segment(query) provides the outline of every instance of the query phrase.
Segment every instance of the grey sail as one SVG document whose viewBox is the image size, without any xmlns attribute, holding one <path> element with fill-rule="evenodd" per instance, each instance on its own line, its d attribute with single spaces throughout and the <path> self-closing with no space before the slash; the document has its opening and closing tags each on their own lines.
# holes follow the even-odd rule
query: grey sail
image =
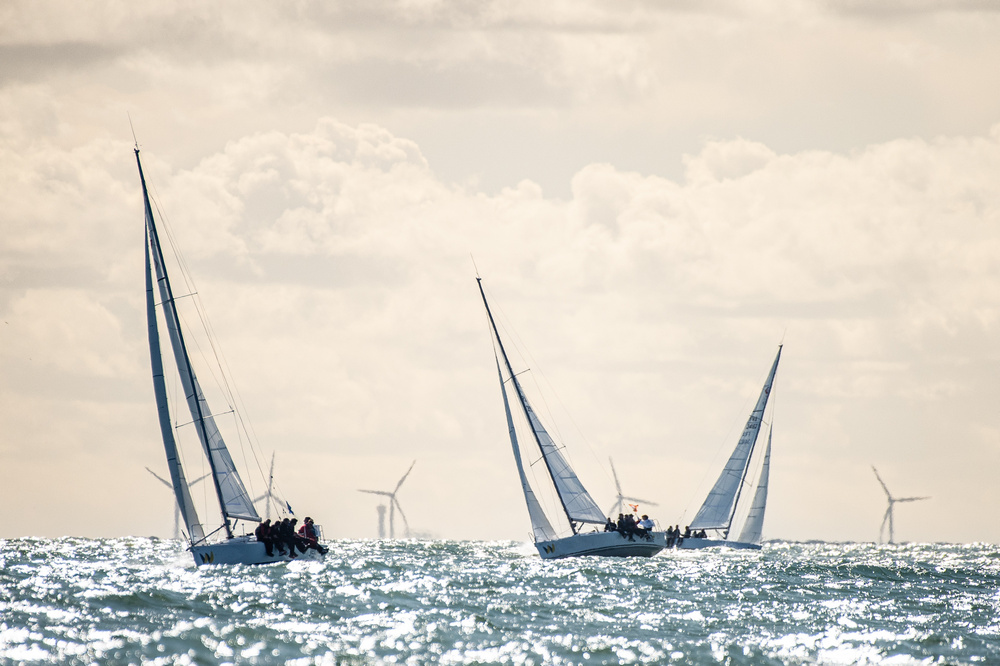
<svg viewBox="0 0 1000 666">
<path fill-rule="evenodd" d="M 749 461 L 758 437 L 764 413 L 781 355 L 781 345 L 755 406 L 749 418 L 739 441 L 718 479 L 689 526 L 693 529 L 717 529 L 724 530 L 727 537 L 737 502 L 744 483 Z"/>
<path fill-rule="evenodd" d="M 182 464 L 178 456 L 176 444 L 171 426 L 159 339 L 158 326 L 155 311 L 155 304 L 150 257 L 149 225 L 151 221 L 151 213 L 147 198 L 146 205 L 147 226 L 146 233 L 146 255 L 145 259 L 147 320 L 152 374 L 160 428 L 166 454 L 169 472 L 179 511 L 189 537 L 194 542 L 203 540 L 205 536 L 192 500 Z"/>
<path fill-rule="evenodd" d="M 525 475 L 520 449 L 503 379 L 498 360 L 497 361 L 498 373 L 511 443 L 516 464 L 532 527 L 534 539 L 546 541 L 556 539 L 557 535 L 553 529 Z"/>
<path fill-rule="evenodd" d="M 229 519 L 240 519 L 259 522 L 259 517 L 237 471 L 197 379 L 194 369 L 191 365 L 181 329 L 178 315 L 150 205 L 141 166 L 139 162 L 146 213 L 146 223 L 149 240 L 148 250 L 151 257 L 173 353 L 192 419 L 210 465 L 227 535 L 232 536 Z M 137 163 L 140 157 L 136 149 Z"/>
<path fill-rule="evenodd" d="M 759 479 L 747 517 L 738 539 L 739 542 L 756 544 L 761 542 L 762 530 L 767 499 L 769 475 L 769 462 L 771 450 L 771 440 L 772 430 L 768 431 L 768 440 L 761 468 Z"/>
</svg>

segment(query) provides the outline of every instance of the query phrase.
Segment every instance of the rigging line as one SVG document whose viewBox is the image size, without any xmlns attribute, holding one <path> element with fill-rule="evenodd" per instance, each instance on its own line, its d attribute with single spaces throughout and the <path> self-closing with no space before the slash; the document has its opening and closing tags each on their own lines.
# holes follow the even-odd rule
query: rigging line
<svg viewBox="0 0 1000 666">
<path fill-rule="evenodd" d="M 546 518 L 551 515 L 555 509 L 551 494 L 555 493 L 554 482 L 547 472 L 541 481 L 534 468 L 537 462 L 544 462 L 544 455 L 533 462 L 528 461 L 528 472 L 531 477 L 529 484 L 532 488 Z M 529 434 L 532 430 L 531 424 L 527 420 L 522 410 L 513 410 L 511 414 L 515 427 L 521 430 L 523 435 L 526 430 Z M 491 343 L 496 358 L 499 358 L 498 344 L 488 315 L 486 315 L 486 322 Z M 505 387 L 509 384 L 513 385 L 512 380 L 515 376 L 510 376 L 503 380 L 502 390 L 506 391 Z M 522 461 L 525 455 L 524 447 L 518 447 Z M 537 441 L 532 437 L 527 437 L 533 442 L 538 446 Z"/>
<path fill-rule="evenodd" d="M 596 453 L 575 421 L 571 413 L 539 365 L 535 360 L 529 348 L 514 328 L 508 325 L 508 318 L 501 305 L 494 304 L 491 310 L 495 308 L 499 311 L 500 317 L 499 327 L 504 328 L 504 332 L 513 343 L 514 349 L 526 364 L 537 368 L 548 389 L 555 397 L 558 404 L 561 408 L 561 413 L 567 416 L 586 445 L 592 456 L 596 457 Z M 542 388 L 532 371 L 531 378 L 535 389 L 532 394 L 537 403 L 539 399 L 545 410 L 540 414 L 535 410 L 539 420 L 544 415 L 548 425 L 546 429 L 554 441 L 565 442 L 566 438 L 562 434 L 559 423 L 548 403 L 546 392 Z M 567 450 L 566 454 L 567 464 L 572 467 L 573 460 L 571 452 Z M 565 443 L 556 447 L 561 450 L 565 450 Z M 515 376 L 528 371 L 527 369 L 515 374 Z M 606 476 L 608 471 L 604 470 Z"/>
<path fill-rule="evenodd" d="M 175 295 L 172 297 L 172 301 L 175 302 L 179 300 L 195 296 L 197 295 L 197 292 L 193 292 L 185 294 L 179 296 Z M 166 303 L 162 301 L 160 302 L 156 302 L 154 306 L 163 308 L 161 307 Z"/>
<path fill-rule="evenodd" d="M 205 414 L 205 418 L 212 418 L 226 415 L 230 414 L 234 412 L 234 410 L 229 410 L 224 412 Z M 179 429 L 186 426 L 193 424 L 197 422 L 196 420 L 192 420 L 184 423 L 176 424 L 174 429 Z"/>
<path fill-rule="evenodd" d="M 206 364 L 215 383 L 222 391 L 231 409 L 236 411 L 238 418 L 238 425 L 242 425 L 247 437 L 251 437 L 252 426 L 248 429 L 243 415 L 238 408 L 246 409 L 237 391 L 233 387 L 235 383 L 231 381 L 232 371 L 217 344 L 214 329 L 200 298 L 193 298 L 193 302 L 201 327 L 205 334 L 215 360 L 215 365 Z M 189 287 L 192 295 L 197 294 L 193 278 L 173 235 L 171 226 L 167 225 L 166 229 L 171 245 L 172 253 L 180 268 L 180 272 L 185 285 Z M 259 458 L 252 439 L 245 443 L 238 426 L 237 433 L 241 446 L 245 468 L 249 469 L 246 453 L 246 444 L 250 447 L 258 469 L 258 473 L 263 474 Z M 193 339 L 203 358 L 207 358 L 198 339 Z M 165 217 L 157 204 L 157 209 L 163 220 Z M 215 371 L 216 366 L 219 371 L 218 376 Z M 189 326 L 184 319 L 184 324 Z"/>
<path fill-rule="evenodd" d="M 487 301 L 481 279 L 477 278 L 477 283 L 490 323 L 493 335 L 500 350 L 509 374 L 513 374 L 511 364 L 499 335 L 494 317 Z M 531 423 L 528 413 L 528 404 L 519 383 L 514 379 L 515 392 L 525 417 L 531 427 L 529 429 L 537 446 L 542 449 L 541 442 L 538 432 Z M 563 497 L 556 486 L 556 494 L 565 515 L 574 533 L 576 532 L 569 510 Z M 548 458 L 546 457 L 546 468 L 554 486 L 556 483 L 556 475 Z"/>
<path fill-rule="evenodd" d="M 235 376 L 222 348 L 210 319 L 206 308 L 199 298 L 194 300 L 195 307 L 220 373 L 216 381 L 235 411 L 237 417 L 236 424 L 245 469 L 251 469 L 247 455 L 248 446 L 259 474 L 263 479 L 264 475 L 259 449 L 259 439 L 247 413 L 246 406 L 235 380 Z M 246 434 L 246 441 L 242 438 Z"/>
<path fill-rule="evenodd" d="M 252 426 L 244 415 L 245 405 L 232 378 L 232 371 L 224 354 L 218 344 L 214 329 L 200 298 L 193 298 L 194 308 L 216 363 L 205 363 L 215 384 L 219 388 L 230 407 L 230 411 L 222 414 L 236 413 L 236 430 L 239 441 L 245 469 L 250 469 L 246 448 L 249 447 L 259 474 L 263 477 L 263 473 Z M 171 247 L 179 264 L 186 283 L 193 287 L 194 283 L 181 256 L 176 247 Z M 195 337 L 193 341 L 203 360 L 208 358 L 199 339 Z M 248 477 L 252 491 L 254 488 L 253 479 Z M 183 322 L 190 330 L 190 325 L 182 315 Z M 198 295 L 196 288 L 188 296 Z"/>
<path fill-rule="evenodd" d="M 560 422 L 549 404 L 548 394 L 553 395 L 562 416 L 568 419 L 578 437 L 586 446 L 587 450 L 608 481 L 612 481 L 607 470 L 600 461 L 594 448 L 574 417 L 573 412 L 569 409 L 541 366 L 537 364 L 529 348 L 525 346 L 519 335 L 512 328 L 510 333 L 520 344 L 515 346 L 519 354 L 533 366 L 538 366 L 537 372 L 542 381 L 540 383 L 533 372 L 532 381 L 535 387 L 535 392 L 544 407 L 544 413 L 549 424 L 549 428 L 555 435 L 554 439 L 564 443 L 567 439 L 562 433 Z M 567 450 L 566 456 L 568 465 L 572 466 L 573 462 L 572 452 Z M 501 307 L 501 315 L 506 316 Z M 559 448 L 565 448 L 565 444 L 561 444 Z M 547 387 L 543 390 L 541 383 Z"/>
<path fill-rule="evenodd" d="M 714 486 L 712 479 L 713 471 L 719 468 L 719 463 L 721 459 L 723 468 L 732 451 L 730 443 L 737 426 L 743 424 L 739 432 L 742 433 L 746 422 L 742 420 L 746 414 L 751 400 L 755 400 L 755 396 L 759 394 L 759 388 L 756 393 L 750 393 L 746 395 L 739 412 L 735 412 L 726 433 L 720 442 L 708 465 L 703 468 L 703 474 L 695 488 L 702 489 L 700 493 L 690 497 L 682 515 L 686 515 L 691 508 L 692 502 L 698 502 L 699 497 L 707 498 Z M 756 386 L 762 386 L 771 366 L 767 366 L 763 374 L 758 377 Z M 700 500 L 702 504 L 704 499 Z"/>
<path fill-rule="evenodd" d="M 159 227 L 167 237 L 170 251 L 177 265 L 180 278 L 188 292 L 197 291 L 193 286 L 193 278 L 190 274 L 187 264 L 179 250 L 179 245 L 175 237 L 173 230 L 173 226 L 164 210 L 160 207 L 158 195 L 155 184 L 151 186 L 153 191 L 150 198 L 152 206 L 156 209 L 157 215 L 160 223 Z M 162 253 L 162 242 L 161 245 L 160 243 Z"/>
<path fill-rule="evenodd" d="M 213 477 L 215 484 L 216 491 L 219 496 L 219 502 L 227 535 L 232 537 L 232 533 L 229 526 L 229 516 L 224 502 L 222 498 L 222 492 L 217 478 L 215 478 L 215 463 L 211 456 L 211 447 L 208 442 L 201 407 L 201 401 L 196 394 L 194 397 L 194 403 L 199 413 L 199 421 L 201 424 L 201 430 L 198 435 L 205 434 L 206 438 L 206 446 L 210 449 L 208 453 L 209 457 L 209 462 L 213 468 Z M 180 269 L 179 271 L 185 284 L 193 287 L 194 282 L 178 249 L 178 245 L 171 232 L 170 226 L 167 222 L 160 209 L 158 204 L 156 204 L 157 210 L 160 213 L 162 222 L 175 259 Z M 202 315 L 199 303 L 199 299 L 195 298 L 193 301 L 204 329 L 209 336 L 209 342 L 212 343 L 211 334 L 211 327 L 206 324 L 206 320 Z M 159 254 L 159 261 L 163 266 L 164 280 L 166 280 L 167 271 L 163 257 L 162 250 L 162 245 L 157 238 L 156 243 Z M 188 372 L 191 378 L 192 388 L 196 388 L 197 382 L 194 377 L 193 370 L 189 357 L 187 360 L 188 368 Z M 180 319 L 172 292 L 170 295 L 171 307 L 171 311 L 176 318 Z M 219 365 L 220 373 L 223 373 L 222 384 L 227 385 L 226 379 L 224 375 L 225 369 L 218 359 L 218 354 L 216 354 L 216 361 Z M 184 344 L 180 321 L 177 322 L 178 329 L 175 334 L 180 338 L 182 346 Z M 166 282 L 168 291 L 171 291 L 169 282 Z M 197 289 L 192 288 L 190 291 L 197 293 Z M 218 386 L 220 380 L 216 377 L 215 380 Z M 200 350 L 200 345 L 196 341 L 195 341 Z M 148 191 L 146 191 L 147 199 L 148 200 Z M 221 448 L 225 448 L 224 442 Z M 244 450 L 244 461 L 245 459 L 245 448 Z M 235 473 L 239 479 L 238 472 Z M 206 398 L 206 408 L 208 403 Z M 225 441 L 220 439 L 220 443 Z M 216 373 L 212 372 L 213 377 Z M 186 350 L 184 355 L 187 356 Z M 145 189 L 145 181 L 143 184 Z M 155 226 L 153 230 L 155 234 Z"/>
<path fill-rule="evenodd" d="M 193 344 L 199 356 L 203 361 L 199 370 L 207 370 L 213 383 L 218 390 L 230 409 L 234 409 L 233 403 L 222 378 L 222 367 L 209 362 L 207 355 L 202 347 L 200 339 L 196 336 L 189 336 L 188 343 Z M 178 317 L 185 330 L 192 331 L 194 328 L 189 323 L 184 314 L 178 311 Z M 201 386 L 203 399 L 207 402 L 208 396 L 204 393 L 205 387 Z M 212 397 L 221 397 L 216 394 Z"/>
<path fill-rule="evenodd" d="M 534 463 L 529 462 L 527 470 L 531 478 L 530 483 L 546 517 L 558 516 L 564 525 L 559 532 L 565 534 L 567 529 L 572 530 L 562 498 L 558 491 L 549 461 L 543 455 L 539 460 L 545 462 L 540 473 Z M 514 409 L 513 417 L 520 431 L 533 445 L 541 453 L 540 445 L 533 427 L 523 409 L 519 410 Z M 525 363 L 524 350 L 515 343 L 521 339 L 513 329 L 505 325 L 502 318 L 499 326 L 515 341 L 514 349 Z M 486 315 L 486 320 L 490 338 L 496 355 L 497 344 L 503 345 L 496 336 L 494 327 L 495 319 L 491 319 L 489 310 Z M 510 382 L 518 373 L 512 374 L 508 358 L 505 366 L 510 376 L 506 381 L 516 387 L 520 386 L 518 382 Z M 526 449 L 521 447 L 523 460 Z M 517 402 L 520 403 L 520 397 L 516 397 Z"/>
</svg>

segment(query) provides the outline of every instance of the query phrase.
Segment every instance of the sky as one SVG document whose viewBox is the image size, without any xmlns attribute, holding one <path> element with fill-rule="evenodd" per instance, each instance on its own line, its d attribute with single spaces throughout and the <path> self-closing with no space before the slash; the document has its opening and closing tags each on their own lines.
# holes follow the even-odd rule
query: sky
<svg viewBox="0 0 1000 666">
<path fill-rule="evenodd" d="M 658 503 L 641 507 L 665 525 L 690 521 L 734 446 L 780 343 L 784 346 L 773 394 L 773 446 L 765 539 L 877 541 L 886 502 L 872 465 L 895 495 L 932 497 L 896 507 L 896 540 L 1000 543 L 1000 5 L 980 0 L 788 1 L 566 2 L 189 2 L 9 0 L 0 11 L 0 537 L 172 535 L 172 495 L 145 468 L 167 475 L 153 397 L 145 323 L 142 202 L 133 149 L 137 139 L 151 191 L 181 251 L 253 426 L 264 466 L 274 453 L 279 489 L 300 515 L 312 515 L 330 538 L 374 538 L 377 499 L 356 489 L 391 489 L 415 459 L 398 497 L 414 532 L 441 538 L 526 540 L 530 528 L 513 463 L 477 272 L 551 409 L 544 415 L 600 507 L 613 504 L 610 457 L 626 492 Z"/>
</svg>

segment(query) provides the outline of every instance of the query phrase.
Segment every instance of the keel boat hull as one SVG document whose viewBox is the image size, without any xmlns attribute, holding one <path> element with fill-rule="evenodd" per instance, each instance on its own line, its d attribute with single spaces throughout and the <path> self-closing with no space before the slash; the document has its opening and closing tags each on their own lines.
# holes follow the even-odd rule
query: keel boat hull
<svg viewBox="0 0 1000 666">
<path fill-rule="evenodd" d="M 677 549 L 699 549 L 715 547 L 722 547 L 734 549 L 738 549 L 761 550 L 760 544 L 734 541 L 692 537 L 678 539 Z"/>
<path fill-rule="evenodd" d="M 191 551 L 197 566 L 216 564 L 263 564 L 296 560 L 322 560 L 322 555 L 314 549 L 307 549 L 305 553 L 296 552 L 296 558 L 290 557 L 287 552 L 283 553 L 274 548 L 272 557 L 267 555 L 265 545 L 252 537 L 235 537 L 222 542 L 190 546 Z"/>
<path fill-rule="evenodd" d="M 651 557 L 667 547 L 664 532 L 651 532 L 648 540 L 638 536 L 631 540 L 617 532 L 591 532 L 549 541 L 541 541 L 534 543 L 542 559 L 559 559 L 568 557 L 587 556 L 618 557 Z"/>
</svg>

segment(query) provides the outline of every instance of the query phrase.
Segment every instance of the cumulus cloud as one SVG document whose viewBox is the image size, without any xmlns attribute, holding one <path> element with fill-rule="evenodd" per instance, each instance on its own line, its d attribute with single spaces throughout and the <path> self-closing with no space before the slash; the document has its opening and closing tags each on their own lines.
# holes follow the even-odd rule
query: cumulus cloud
<svg viewBox="0 0 1000 666">
<path fill-rule="evenodd" d="M 164 4 L 109 1 L 96 4 L 13 1 L 0 6 L 0 400 L 7 487 L 38 477 L 51 458 L 102 460 L 87 485 L 145 491 L 134 471 L 161 458 L 149 396 L 142 289 L 141 208 L 129 123 L 134 125 L 160 216 L 179 246 L 211 319 L 262 437 L 308 503 L 356 516 L 371 509 L 350 489 L 379 484 L 385 470 L 421 457 L 412 479 L 417 523 L 457 497 L 471 498 L 483 518 L 458 536 L 521 536 L 524 525 L 509 458 L 471 254 L 509 331 L 518 333 L 533 377 L 548 378 L 579 429 L 559 419 L 582 475 L 600 497 L 611 485 L 597 464 L 611 453 L 637 492 L 658 497 L 674 522 L 699 498 L 698 480 L 714 473 L 713 453 L 726 450 L 777 344 L 787 342 L 778 387 L 783 442 L 775 441 L 772 534 L 791 537 L 868 538 L 856 519 L 882 498 L 876 484 L 818 522 L 815 503 L 869 480 L 868 463 L 888 461 L 940 500 L 920 508 L 943 528 L 920 538 L 999 538 L 950 519 L 965 514 L 971 486 L 993 487 L 985 472 L 999 463 L 992 403 L 997 274 L 998 14 L 977 3 L 884 3 L 875 11 L 850 3 L 634 3 L 625 8 L 594 2 L 469 2 Z M 37 515 L 0 520 L 18 534 L 66 513 L 42 502 Z M 89 492 L 69 467 L 49 470 L 74 499 Z M 132 508 L 110 532 L 145 530 L 149 517 Z M 322 468 L 330 483 L 320 489 L 296 474 Z M 89 494 L 88 513 L 104 514 L 108 497 Z M 113 526 L 52 523 L 48 529 L 108 530 Z M 938 469 L 942 441 L 955 468 Z"/>
<path fill-rule="evenodd" d="M 550 199 L 530 180 L 492 195 L 439 181 L 416 144 L 373 125 L 352 126 L 327 117 L 306 133 L 269 132 L 245 136 L 190 168 L 173 168 L 146 149 L 146 171 L 162 213 L 186 256 L 248 404 L 256 408 L 261 438 L 294 460 L 334 455 L 331 486 L 374 477 L 373 459 L 422 457 L 443 493 L 470 497 L 481 480 L 466 477 L 481 460 L 495 461 L 487 480 L 514 495 L 481 306 L 474 288 L 472 253 L 506 323 L 514 328 L 585 435 L 567 433 L 599 495 L 607 482 L 586 451 L 617 454 L 622 443 L 649 467 L 684 471 L 669 489 L 654 485 L 676 508 L 690 502 L 716 448 L 727 448 L 725 424 L 736 422 L 783 335 L 788 346 L 778 388 L 783 454 L 775 455 L 775 496 L 808 497 L 814 460 L 855 456 L 850 474 L 864 474 L 870 459 L 898 459 L 914 447 L 913 439 L 867 435 L 886 428 L 874 404 L 896 414 L 941 410 L 941 420 L 926 418 L 920 446 L 947 429 L 966 447 L 995 457 L 994 425 L 983 411 L 988 378 L 961 369 L 996 356 L 989 341 L 998 321 L 996 230 L 1000 215 L 1000 127 L 982 137 L 896 140 L 847 155 L 817 151 L 787 154 L 741 139 L 711 141 L 686 159 L 688 176 L 680 182 L 594 163 L 574 176 L 570 200 Z M 129 413 L 128 432 L 143 432 L 143 459 L 154 462 L 159 451 L 145 372 L 141 290 L 141 215 L 137 178 L 117 163 L 131 159 L 128 145 L 97 141 L 55 161 L 50 150 L 5 154 L 0 162 L 29 177 L 5 179 L 0 195 L 17 226 L 0 249 L 9 259 L 1 315 L 19 328 L 0 350 L 6 367 L 42 366 L 61 394 L 114 377 L 131 389 L 91 401 Z M 49 400 L 21 398 L 18 414 L 8 414 L 14 440 L 28 440 Z M 775 518 L 789 536 L 812 536 L 815 525 L 795 525 L 793 510 Z M 515 533 L 519 514 L 495 506 L 484 510 Z M 7 397 L 20 395 L 18 374 L 5 373 L 0 391 Z M 89 266 L 90 279 L 78 284 L 59 265 Z M 96 432 L 95 450 L 108 454 L 122 442 Z M 362 510 L 347 488 L 334 491 L 338 504 Z M 433 492 L 412 513 L 432 515 Z M 26 278 L 52 272 L 49 283 Z"/>
</svg>

